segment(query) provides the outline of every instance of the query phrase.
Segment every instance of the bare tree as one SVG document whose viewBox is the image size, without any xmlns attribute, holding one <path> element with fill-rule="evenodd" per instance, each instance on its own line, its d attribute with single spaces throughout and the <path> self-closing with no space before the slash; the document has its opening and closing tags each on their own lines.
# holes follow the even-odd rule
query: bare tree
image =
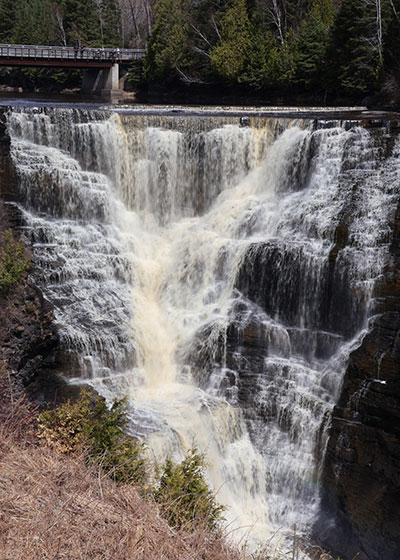
<svg viewBox="0 0 400 560">
<path fill-rule="evenodd" d="M 98 16 L 98 22 L 99 20 L 101 39 L 102 45 L 104 45 L 104 17 L 102 0 L 93 0 L 94 4 L 95 4 Z"/>
<path fill-rule="evenodd" d="M 267 21 L 273 25 L 276 29 L 278 33 L 279 39 L 282 45 L 283 45 L 285 41 L 286 13 L 286 0 L 259 0 L 258 3 L 262 13 L 265 15 Z"/>
<path fill-rule="evenodd" d="M 122 34 L 126 43 L 136 46 L 142 46 L 150 34 L 153 21 L 153 13 L 152 4 L 155 3 L 148 0 L 118 0 L 119 5 L 121 12 L 121 20 Z"/>
<path fill-rule="evenodd" d="M 389 0 L 389 3 L 391 7 L 398 22 L 400 23 L 400 17 L 394 5 L 393 0 Z"/>
<path fill-rule="evenodd" d="M 64 26 L 64 14 L 61 6 L 57 4 L 53 4 L 53 11 L 55 20 L 57 24 L 57 29 L 60 36 L 61 41 L 62 45 L 67 46 L 67 41 L 66 34 Z"/>
<path fill-rule="evenodd" d="M 382 0 L 362 0 L 366 8 L 366 19 L 371 27 L 371 35 L 365 38 L 365 40 L 369 45 L 372 51 L 378 52 L 379 58 L 382 59 L 383 55 L 383 36 L 382 13 Z"/>
</svg>

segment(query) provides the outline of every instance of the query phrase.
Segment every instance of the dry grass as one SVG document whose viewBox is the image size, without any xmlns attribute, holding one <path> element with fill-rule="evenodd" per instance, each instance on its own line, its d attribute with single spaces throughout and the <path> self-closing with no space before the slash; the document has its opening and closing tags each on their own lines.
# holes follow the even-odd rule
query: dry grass
<svg viewBox="0 0 400 560">
<path fill-rule="evenodd" d="M 239 560 L 239 553 L 230 550 L 224 542 L 199 529 L 194 533 L 174 532 L 160 516 L 156 506 L 143 501 L 133 486 L 117 486 L 107 476 L 101 476 L 98 469 L 85 466 L 83 456 L 69 457 L 57 454 L 51 449 L 36 445 L 28 438 L 15 437 L 12 432 L 21 417 L 27 419 L 25 407 L 22 403 L 14 403 L 15 419 L 12 414 L 3 418 L 0 441 L 0 560 L 45 560 L 49 559 L 88 560 L 132 560 L 136 559 L 151 560 Z"/>
<path fill-rule="evenodd" d="M 130 485 L 117 486 L 110 477 L 102 474 L 99 467 L 85 465 L 85 455 L 67 456 L 36 442 L 36 411 L 23 399 L 13 400 L 11 384 L 5 369 L 0 367 L 0 560 L 246 560 L 291 560 L 301 558 L 300 549 L 297 544 L 293 550 L 271 544 L 257 554 L 248 556 L 228 546 L 224 539 L 211 534 L 203 525 L 190 532 L 173 530 L 161 516 L 157 505 L 142 500 L 136 488 Z M 315 560 L 327 560 L 332 557 L 316 550 L 309 557 Z"/>
</svg>

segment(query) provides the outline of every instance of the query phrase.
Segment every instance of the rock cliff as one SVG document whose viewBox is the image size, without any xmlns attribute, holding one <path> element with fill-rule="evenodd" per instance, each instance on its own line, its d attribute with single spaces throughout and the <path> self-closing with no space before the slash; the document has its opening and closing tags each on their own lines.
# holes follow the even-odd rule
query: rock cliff
<svg viewBox="0 0 400 560">
<path fill-rule="evenodd" d="M 358 560 L 398 560 L 400 556 L 400 335 L 400 204 L 395 218 L 393 239 L 391 244 L 392 262 L 390 268 L 386 271 L 385 280 L 377 286 L 376 293 L 379 314 L 372 324 L 360 347 L 351 354 L 339 400 L 334 410 L 323 472 L 323 517 L 315 528 L 315 536 L 349 560 L 359 553 Z"/>
<path fill-rule="evenodd" d="M 15 394 L 20 395 L 26 390 L 33 391 L 38 377 L 46 372 L 48 368 L 52 370 L 57 359 L 58 336 L 56 327 L 53 321 L 53 308 L 44 298 L 42 293 L 25 275 L 20 283 L 14 287 L 7 296 L 0 296 L 1 321 L 0 326 L 0 367 L 10 375 L 10 380 Z M 1 209 L 0 228 L 14 227 L 14 232 L 18 236 L 18 227 L 20 223 L 20 215 L 17 207 L 13 204 L 17 199 L 14 170 L 9 151 L 10 141 L 0 113 L 0 199 Z M 8 200 L 10 204 L 3 206 L 3 200 Z"/>
</svg>

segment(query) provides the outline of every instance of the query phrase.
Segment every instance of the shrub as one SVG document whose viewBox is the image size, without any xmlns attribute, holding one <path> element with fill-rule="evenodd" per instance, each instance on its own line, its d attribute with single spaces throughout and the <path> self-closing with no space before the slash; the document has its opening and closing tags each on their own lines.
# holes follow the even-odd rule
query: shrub
<svg viewBox="0 0 400 560">
<path fill-rule="evenodd" d="M 12 234 L 11 230 L 7 228 L 0 236 L 0 295 L 4 296 L 8 294 L 12 286 L 21 280 L 22 275 L 30 268 L 30 260 L 26 255 L 25 249 L 21 241 L 15 241 Z"/>
<path fill-rule="evenodd" d="M 178 529 L 183 528 L 193 531 L 199 524 L 203 523 L 213 532 L 218 532 L 220 522 L 225 508 L 216 502 L 214 493 L 209 489 L 204 479 L 205 460 L 203 455 L 197 452 L 196 448 L 189 450 L 182 462 L 175 465 L 169 458 L 163 466 L 159 486 L 153 493 L 154 499 L 159 505 L 162 513 L 170 525 Z"/>
<path fill-rule="evenodd" d="M 75 453 L 84 448 L 89 462 L 96 462 L 100 464 L 103 471 L 109 473 L 117 483 L 143 483 L 146 479 L 146 463 L 143 444 L 128 437 L 123 431 L 127 423 L 126 411 L 127 407 L 125 399 L 115 400 L 109 410 L 105 401 L 101 397 L 92 395 L 89 391 L 83 389 L 78 400 L 73 403 L 69 401 L 53 410 L 42 412 L 39 417 L 39 437 L 49 445 L 55 447 L 63 453 Z"/>
<path fill-rule="evenodd" d="M 194 448 L 189 451 L 182 462 L 176 465 L 169 459 L 159 471 L 160 480 L 158 486 L 152 490 L 145 487 L 147 480 L 147 461 L 144 457 L 144 445 L 125 435 L 123 431 L 127 424 L 126 407 L 126 399 L 114 400 L 110 410 L 102 397 L 92 395 L 89 391 L 83 390 L 76 402 L 68 401 L 55 409 L 42 412 L 39 417 L 39 427 L 38 436 L 48 445 L 56 448 L 63 453 L 71 454 L 80 452 L 84 449 L 88 462 L 99 464 L 104 472 L 111 475 L 117 483 L 134 483 L 140 485 L 144 493 L 150 491 L 154 499 L 159 505 L 162 515 L 173 528 L 194 530 L 199 526 L 204 525 L 217 535 L 224 507 L 216 503 L 214 494 L 208 487 L 204 479 L 204 471 L 205 465 L 204 456 Z"/>
</svg>

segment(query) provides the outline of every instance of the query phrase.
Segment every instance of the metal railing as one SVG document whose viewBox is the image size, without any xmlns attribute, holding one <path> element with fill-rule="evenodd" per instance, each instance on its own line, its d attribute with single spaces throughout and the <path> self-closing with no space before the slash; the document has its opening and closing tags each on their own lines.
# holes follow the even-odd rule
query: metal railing
<svg viewBox="0 0 400 560">
<path fill-rule="evenodd" d="M 56 60 L 84 61 L 129 62 L 143 58 L 146 49 L 130 49 L 108 48 L 78 47 L 49 46 L 0 44 L 0 58 L 37 59 Z"/>
</svg>

